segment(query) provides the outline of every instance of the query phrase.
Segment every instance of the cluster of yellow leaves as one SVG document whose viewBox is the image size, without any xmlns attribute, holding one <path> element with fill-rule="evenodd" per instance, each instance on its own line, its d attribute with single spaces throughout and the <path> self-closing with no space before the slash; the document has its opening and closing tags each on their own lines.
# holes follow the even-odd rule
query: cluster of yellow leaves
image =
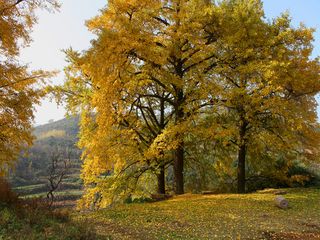
<svg viewBox="0 0 320 240">
<path fill-rule="evenodd" d="M 0 174 L 4 174 L 14 164 L 14 160 L 20 152 L 23 149 L 31 144 L 33 139 L 31 132 L 33 116 L 33 105 L 39 103 L 40 98 L 43 94 L 42 88 L 45 78 L 49 77 L 51 73 L 40 71 L 29 72 L 26 66 L 20 65 L 18 61 L 19 53 L 20 48 L 26 45 L 30 42 L 30 31 L 36 20 L 34 13 L 37 8 L 54 9 L 58 7 L 57 1 L 51 0 L 47 1 L 37 0 L 28 1 L 24 0 L 0 0 L 0 57 L 1 61 L 0 66 Z"/>
</svg>

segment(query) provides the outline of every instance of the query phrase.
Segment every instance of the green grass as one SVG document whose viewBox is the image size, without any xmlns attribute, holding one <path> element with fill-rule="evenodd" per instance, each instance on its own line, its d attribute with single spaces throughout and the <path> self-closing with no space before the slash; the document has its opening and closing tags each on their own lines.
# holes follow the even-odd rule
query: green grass
<svg viewBox="0 0 320 240">
<path fill-rule="evenodd" d="M 35 198 L 46 197 L 47 193 L 47 189 L 46 184 L 36 184 L 34 185 L 29 185 L 25 186 L 17 187 L 13 189 L 15 192 L 19 193 L 20 197 L 25 199 L 28 198 Z M 57 197 L 68 197 L 68 196 L 80 198 L 83 193 L 83 190 L 77 189 L 82 187 L 80 185 L 76 183 L 67 183 L 68 185 L 66 189 L 55 191 L 54 194 Z"/>
<path fill-rule="evenodd" d="M 81 198 L 80 197 L 82 196 L 83 192 L 82 190 L 68 190 L 64 191 L 60 191 L 54 192 L 54 196 L 57 197 L 64 197 L 73 196 Z M 45 198 L 47 194 L 47 192 L 41 192 L 41 193 L 26 195 L 21 198 L 39 198 L 43 197 Z"/>
<path fill-rule="evenodd" d="M 311 239 L 320 239 L 320 189 L 287 189 L 288 193 L 284 196 L 289 200 L 290 208 L 285 211 L 274 206 L 274 201 L 275 195 L 271 193 L 256 193 L 244 195 L 230 194 L 213 195 L 207 196 L 186 194 L 167 201 L 154 203 L 132 204 L 125 204 L 102 210 L 80 217 L 80 219 L 89 219 L 90 222 L 95 222 L 97 232 L 102 235 L 111 235 L 113 239 Z"/>
<path fill-rule="evenodd" d="M 34 185 L 20 186 L 12 189 L 15 191 L 29 191 L 34 189 L 41 188 L 45 186 L 45 184 L 36 184 Z"/>
</svg>

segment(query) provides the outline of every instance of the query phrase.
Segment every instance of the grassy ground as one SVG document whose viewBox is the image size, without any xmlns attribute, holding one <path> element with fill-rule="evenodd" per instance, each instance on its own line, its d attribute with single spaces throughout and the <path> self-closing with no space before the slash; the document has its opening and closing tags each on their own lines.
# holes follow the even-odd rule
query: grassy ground
<svg viewBox="0 0 320 240">
<path fill-rule="evenodd" d="M 232 194 L 210 195 L 194 195 L 188 194 L 166 201 L 154 203 L 143 203 L 123 204 L 95 212 L 83 213 L 74 212 L 71 218 L 60 210 L 56 212 L 49 211 L 37 204 L 33 205 L 31 200 L 24 200 L 18 203 L 17 207 L 9 205 L 0 204 L 0 240 L 22 240 L 44 239 L 57 240 L 130 239 L 152 240 L 158 239 L 234 239 L 299 240 L 320 240 L 320 189 L 287 189 L 285 197 L 289 200 L 290 208 L 286 210 L 281 210 L 274 206 L 274 193 L 270 192 L 241 195 Z"/>
<path fill-rule="evenodd" d="M 77 199 L 78 199 L 82 196 L 83 192 L 82 190 L 69 190 L 65 191 L 60 191 L 54 192 L 55 197 L 59 198 L 60 197 L 67 197 L 65 198 L 71 197 L 71 198 L 73 197 Z M 47 192 L 43 192 L 41 193 L 33 194 L 22 196 L 20 197 L 23 198 L 41 198 L 41 197 L 45 198 L 47 194 Z"/>
<path fill-rule="evenodd" d="M 243 195 L 228 194 L 203 196 L 201 195 L 185 195 L 177 197 L 167 201 L 151 203 L 118 205 L 112 208 L 101 210 L 97 212 L 87 214 L 76 218 L 83 218 L 95 223 L 97 233 L 101 235 L 110 236 L 112 237 L 107 239 L 294 239 L 312 240 L 320 239 L 320 189 L 289 189 L 285 197 L 289 200 L 290 208 L 286 210 L 281 210 L 274 206 L 274 201 L 275 195 L 272 193 L 258 193 Z"/>
<path fill-rule="evenodd" d="M 11 205 L 0 203 L 0 240 L 94 240 L 103 239 L 96 235 L 95 231 L 90 223 L 75 221 L 71 219 L 66 211 L 52 211 L 43 206 L 39 206 L 39 203 L 34 204 L 30 203 L 26 204 L 26 201 Z"/>
<path fill-rule="evenodd" d="M 62 207 L 74 207 L 76 204 L 76 200 L 80 199 L 83 193 L 83 190 L 80 190 L 81 186 L 77 183 L 67 183 L 69 184 L 65 184 L 62 188 L 57 191 L 54 192 L 55 199 L 54 204 L 55 206 Z M 48 190 L 46 189 L 48 188 L 46 184 L 36 184 L 34 185 L 29 185 L 25 186 L 17 187 L 13 189 L 16 193 L 18 193 L 21 199 L 29 199 L 42 198 L 46 198 Z"/>
</svg>

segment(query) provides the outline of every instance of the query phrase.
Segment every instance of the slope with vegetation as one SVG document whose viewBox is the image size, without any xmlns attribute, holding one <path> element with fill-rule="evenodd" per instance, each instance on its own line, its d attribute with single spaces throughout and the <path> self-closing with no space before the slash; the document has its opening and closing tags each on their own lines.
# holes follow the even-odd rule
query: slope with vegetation
<svg viewBox="0 0 320 240">
<path fill-rule="evenodd" d="M 16 194 L 11 191 L 8 184 L 0 178 L 0 240 L 36 240 L 40 239 L 63 240 L 84 240 L 107 239 L 105 238 L 101 238 L 97 235 L 89 222 L 77 221 L 72 220 L 68 211 L 53 210 L 45 201 L 37 200 L 23 200 L 18 198 Z"/>
<path fill-rule="evenodd" d="M 80 160 L 80 151 L 76 146 L 78 131 L 78 117 L 72 117 L 74 118 L 63 119 L 58 121 L 35 127 L 33 131 L 36 138 L 33 146 L 26 152 L 25 156 L 21 156 L 18 160 L 14 171 L 10 175 L 10 182 L 17 192 L 24 196 L 31 197 L 36 197 L 45 196 L 49 190 L 49 181 L 52 164 L 52 160 L 60 154 L 58 161 L 62 161 L 68 158 L 68 154 L 70 154 L 70 162 L 68 162 L 67 171 L 61 183 L 55 193 L 60 200 L 71 200 L 78 199 L 82 193 L 82 182 L 80 178 L 81 161 Z M 64 169 L 57 169 L 58 172 Z M 61 163 L 59 163 L 61 168 L 62 168 Z"/>
</svg>

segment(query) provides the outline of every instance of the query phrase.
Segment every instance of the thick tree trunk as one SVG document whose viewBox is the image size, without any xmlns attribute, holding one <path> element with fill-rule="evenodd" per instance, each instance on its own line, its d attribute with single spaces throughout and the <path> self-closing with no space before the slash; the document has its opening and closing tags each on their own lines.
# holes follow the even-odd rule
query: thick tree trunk
<svg viewBox="0 0 320 240">
<path fill-rule="evenodd" d="M 238 193 L 245 193 L 245 169 L 246 151 L 246 147 L 243 143 L 243 145 L 241 145 L 238 153 L 238 181 L 237 183 Z"/>
<path fill-rule="evenodd" d="M 175 190 L 175 194 L 184 194 L 184 178 L 183 174 L 184 166 L 184 133 L 182 132 L 177 135 L 178 141 L 179 139 L 179 144 L 174 154 L 174 172 Z M 182 104 L 183 104 L 184 98 L 183 89 L 179 88 L 176 88 L 177 96 L 175 109 L 176 115 L 175 123 L 180 124 L 184 119 L 185 115 Z M 178 71 L 176 72 L 180 73 L 178 75 L 182 77 L 182 73 Z M 181 69 L 181 65 L 180 67 L 177 69 Z"/>
<path fill-rule="evenodd" d="M 240 133 L 239 131 L 240 139 L 239 143 L 238 160 L 238 167 L 237 171 L 238 175 L 238 183 L 237 181 L 238 186 L 237 187 L 238 193 L 245 193 L 246 177 L 246 140 L 245 138 L 248 124 L 244 118 L 243 116 L 241 119 L 241 121 L 242 123 L 240 127 Z"/>
<path fill-rule="evenodd" d="M 165 166 L 162 162 L 159 167 L 160 168 L 160 172 L 157 177 L 158 183 L 158 194 L 164 194 L 166 193 L 165 188 Z M 161 99 L 160 102 L 160 119 L 159 124 L 162 132 L 165 127 L 165 104 L 163 99 Z M 165 95 L 161 96 L 164 97 L 164 96 Z"/>
<path fill-rule="evenodd" d="M 183 174 L 184 164 L 184 146 L 183 142 L 181 142 L 179 147 L 175 150 L 174 172 L 175 190 L 175 194 L 184 194 L 184 178 Z"/>
<path fill-rule="evenodd" d="M 165 188 L 165 167 L 163 166 L 160 167 L 160 172 L 157 176 L 158 184 L 158 194 L 164 194 L 166 193 Z"/>
</svg>

